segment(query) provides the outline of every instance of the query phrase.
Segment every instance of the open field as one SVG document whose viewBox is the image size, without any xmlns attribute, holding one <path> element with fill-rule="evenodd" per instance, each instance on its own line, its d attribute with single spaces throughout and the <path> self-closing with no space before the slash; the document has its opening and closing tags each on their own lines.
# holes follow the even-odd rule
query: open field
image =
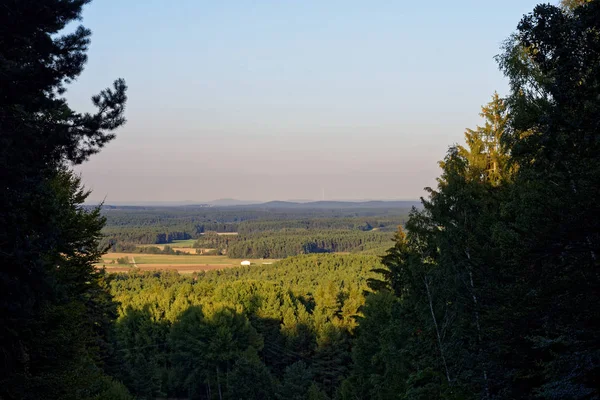
<svg viewBox="0 0 600 400">
<path fill-rule="evenodd" d="M 166 244 L 146 244 L 138 245 L 138 247 L 157 247 L 162 248 L 166 245 L 167 245 L 175 249 L 178 248 L 193 248 L 193 245 L 196 241 L 196 239 L 189 239 L 187 240 L 175 240 L 170 243 Z"/>
<path fill-rule="evenodd" d="M 208 265 L 191 265 L 185 264 L 169 265 L 156 264 L 152 265 L 138 265 L 138 269 L 142 271 L 169 270 L 175 270 L 180 273 L 190 273 L 202 271 L 206 271 L 223 269 L 235 267 L 239 265 L 228 265 L 224 264 Z M 116 273 L 129 272 L 135 267 L 119 266 L 114 267 L 106 265 L 106 269 L 108 273 Z"/>
<path fill-rule="evenodd" d="M 145 245 L 139 245 L 136 247 L 156 247 L 162 250 L 163 250 L 165 246 L 169 246 L 170 247 L 175 251 L 179 251 L 183 253 L 192 254 L 197 254 L 197 249 L 192 247 L 173 247 L 173 245 L 169 244 L 170 245 L 159 244 L 155 244 L 149 245 L 143 244 Z M 144 253 L 139 253 L 142 254 Z"/>
<path fill-rule="evenodd" d="M 225 256 L 174 255 L 129 253 L 107 253 L 102 258 L 102 262 L 97 264 L 98 267 L 105 266 L 108 272 L 128 272 L 133 266 L 143 270 L 171 269 L 184 273 L 227 268 L 240 265 L 242 259 L 231 259 Z M 269 264 L 277 260 L 263 259 L 249 259 L 255 265 Z M 115 259 L 125 257 L 129 260 L 129 264 L 117 264 Z"/>
<path fill-rule="evenodd" d="M 136 247 L 156 247 L 162 250 L 163 250 L 165 246 L 169 246 L 170 247 L 175 251 L 179 251 L 183 253 L 189 254 L 193 254 L 193 255 L 197 254 L 197 249 L 192 247 L 174 247 L 171 245 L 164 245 L 160 244 L 162 245 L 140 245 Z M 142 254 L 144 253 L 139 253 Z"/>
<path fill-rule="evenodd" d="M 196 242 L 196 239 L 189 239 L 187 240 L 175 240 L 168 244 L 170 246 L 174 248 L 192 248 L 194 243 Z"/>
<path fill-rule="evenodd" d="M 175 251 L 179 251 L 183 253 L 192 254 L 197 254 L 197 250 L 196 248 L 188 247 L 173 247 L 171 248 Z"/>
<path fill-rule="evenodd" d="M 163 250 L 165 246 L 169 246 L 175 251 L 179 251 L 183 253 L 193 254 L 197 254 L 196 250 L 193 246 L 197 239 L 189 239 L 187 240 L 175 240 L 168 244 L 146 244 L 136 246 L 138 247 L 155 247 L 159 248 Z"/>
<path fill-rule="evenodd" d="M 141 244 L 136 247 L 156 247 L 162 250 L 167 246 L 171 247 L 175 251 L 179 251 L 183 253 L 192 254 L 197 254 L 197 249 L 193 247 L 193 246 L 197 239 L 189 239 L 187 240 L 174 240 L 173 242 L 166 244 Z M 205 250 L 212 250 L 210 249 L 202 249 Z"/>
</svg>

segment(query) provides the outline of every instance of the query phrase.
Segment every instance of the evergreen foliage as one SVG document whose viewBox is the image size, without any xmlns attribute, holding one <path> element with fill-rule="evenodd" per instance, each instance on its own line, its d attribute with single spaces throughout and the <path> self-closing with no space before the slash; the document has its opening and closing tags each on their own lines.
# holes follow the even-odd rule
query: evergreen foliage
<svg viewBox="0 0 600 400">
<path fill-rule="evenodd" d="M 255 234 L 249 235 L 239 235 L 235 238 L 224 239 L 229 243 L 223 250 L 230 258 L 283 258 L 300 254 L 346 252 L 357 252 L 390 243 L 392 234 L 386 232 L 340 231 L 291 231 Z M 217 248 L 222 247 L 217 244 Z"/>
<path fill-rule="evenodd" d="M 80 25 L 70 33 L 63 30 L 68 24 L 79 19 L 85 0 L 47 0 L 42 3 L 27 1 L 3 1 L 0 14 L 0 166 L 2 177 L 0 201 L 0 355 L 0 397 L 4 399 L 82 399 L 94 397 L 102 390 L 119 391 L 118 387 L 103 379 L 103 360 L 110 351 L 107 337 L 116 308 L 106 292 L 107 280 L 103 273 L 95 270 L 94 265 L 101 253 L 98 249 L 104 220 L 99 209 L 87 209 L 82 205 L 88 194 L 77 177 L 69 169 L 69 165 L 80 164 L 114 138 L 114 131 L 125 122 L 123 115 L 126 98 L 124 80 L 115 80 L 113 87 L 91 97 L 96 113 L 78 113 L 70 108 L 63 96 L 69 84 L 82 73 L 91 32 Z"/>
<path fill-rule="evenodd" d="M 600 397 L 600 335 L 598 256 L 600 242 L 598 220 L 599 173 L 600 41 L 600 1 L 591 1 L 562 8 L 542 4 L 523 18 L 498 61 L 511 82 L 511 93 L 504 101 L 495 94 L 491 103 L 482 109 L 486 125 L 466 132 L 466 146 L 453 146 L 441 164 L 442 172 L 436 189 L 430 189 L 422 211 L 414 210 L 383 262 L 388 268 L 369 284 L 379 292 L 368 297 L 353 351 L 354 370 L 342 387 L 343 398 L 399 398 L 588 399 Z M 391 383 L 399 384 L 395 395 L 377 382 Z M 398 353 L 395 364 L 385 356 Z M 395 335 L 385 334 L 391 326 Z"/>
<path fill-rule="evenodd" d="M 409 210 L 404 208 L 389 209 L 369 208 L 344 210 L 316 209 L 278 211 L 266 213 L 258 210 L 235 209 L 230 211 L 221 209 L 208 209 L 204 207 L 125 207 L 103 206 L 103 214 L 108 220 L 103 230 L 104 236 L 103 245 L 108 245 L 112 251 L 135 251 L 138 244 L 169 244 L 176 240 L 198 239 L 197 247 L 217 249 L 225 253 L 229 244 L 241 238 L 248 241 L 260 241 L 267 236 L 274 237 L 281 235 L 328 235 L 328 241 L 335 240 L 336 234 L 355 235 L 362 232 L 393 232 L 397 226 L 405 223 Z M 240 233 L 239 238 L 234 235 L 219 235 L 216 233 Z M 286 252 L 284 256 L 300 254 L 298 252 Z M 254 242 L 242 248 L 254 247 Z"/>
<path fill-rule="evenodd" d="M 111 283 L 113 296 L 121 303 L 114 345 L 117 368 L 115 374 L 135 395 L 144 399 L 159 396 L 199 398 L 276 398 L 320 396 L 334 396 L 340 383 L 348 374 L 351 361 L 351 339 L 364 298 L 368 278 L 375 275 L 369 270 L 380 264 L 377 257 L 357 255 L 308 255 L 289 258 L 270 266 L 239 268 L 209 272 L 188 277 L 170 273 L 134 273 L 117 275 Z"/>
</svg>

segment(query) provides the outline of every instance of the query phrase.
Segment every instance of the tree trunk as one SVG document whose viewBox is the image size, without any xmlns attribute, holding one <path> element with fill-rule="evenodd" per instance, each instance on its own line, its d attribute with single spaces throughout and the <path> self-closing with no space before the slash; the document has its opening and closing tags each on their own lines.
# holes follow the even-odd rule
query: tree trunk
<svg viewBox="0 0 600 400">
<path fill-rule="evenodd" d="M 221 400 L 223 400 L 221 387 L 220 382 L 219 369 L 217 365 L 216 369 L 217 375 L 217 382 L 218 386 L 219 398 Z"/>
<path fill-rule="evenodd" d="M 565 163 L 565 168 L 567 172 L 573 194 L 577 195 L 577 193 L 578 193 L 576 184 L 569 169 Z M 590 238 L 589 235 L 586 235 L 586 242 L 590 248 L 590 255 L 593 261 L 595 262 L 597 258 L 594 250 L 593 249 L 592 243 Z"/>
<path fill-rule="evenodd" d="M 478 308 L 478 301 L 475 290 L 474 284 L 473 275 L 471 270 L 469 270 L 469 275 L 471 290 L 472 298 L 474 305 L 474 309 L 475 321 L 478 334 L 478 351 L 480 358 L 483 354 L 482 343 L 482 336 L 480 322 L 480 318 Z M 484 382 L 485 387 L 486 399 L 490 397 L 489 389 L 489 385 L 487 371 L 483 366 L 482 371 Z M 469 261 L 469 267 L 470 269 L 471 259 L 470 254 L 468 248 L 465 252 Z"/>
<path fill-rule="evenodd" d="M 445 370 L 448 383 L 451 384 L 451 380 L 447 364 L 442 345 L 442 342 L 440 333 L 433 307 L 432 299 L 428 283 L 426 275 L 423 279 L 425 285 L 429 303 L 430 310 L 435 329 L 439 348 L 441 356 Z"/>
</svg>

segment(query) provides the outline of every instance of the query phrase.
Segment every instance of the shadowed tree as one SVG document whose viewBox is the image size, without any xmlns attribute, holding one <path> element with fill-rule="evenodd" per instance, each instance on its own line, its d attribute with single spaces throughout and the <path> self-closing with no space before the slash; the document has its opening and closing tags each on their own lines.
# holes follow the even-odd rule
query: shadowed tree
<svg viewBox="0 0 600 400">
<path fill-rule="evenodd" d="M 103 220 L 97 210 L 88 210 L 82 206 L 88 194 L 68 169 L 69 165 L 80 164 L 114 138 L 114 130 L 123 124 L 126 86 L 123 80 L 116 80 L 112 89 L 105 89 L 91 99 L 98 110 L 94 113 L 78 113 L 70 108 L 63 96 L 67 86 L 82 73 L 91 32 L 80 26 L 70 33 L 63 32 L 66 25 L 80 18 L 86 0 L 48 0 L 40 1 L 6 0 L 1 2 L 0 23 L 0 172 L 2 179 L 0 194 L 0 335 L 0 398 L 86 398 L 92 389 L 90 382 L 99 364 L 99 350 L 107 348 L 102 339 L 103 331 L 111 318 L 110 296 L 103 296 L 103 276 L 92 267 L 100 254 L 98 247 Z"/>
<path fill-rule="evenodd" d="M 414 211 L 406 225 L 408 233 L 396 235 L 397 244 L 382 261 L 389 269 L 382 271 L 387 283 L 370 281 L 378 289 L 391 288 L 399 298 L 398 306 L 403 310 L 401 327 L 412 328 L 414 335 L 401 346 L 402 356 L 409 360 L 404 398 L 593 399 L 599 396 L 600 356 L 599 269 L 600 235 L 599 216 L 600 178 L 600 124 L 600 0 L 569 8 L 541 4 L 522 19 L 498 60 L 510 81 L 511 93 L 503 102 L 496 96 L 483 113 L 487 125 L 466 132 L 467 147 L 453 146 L 440 164 L 443 170 L 436 189 L 429 189 L 429 198 L 423 201 L 424 210 Z M 357 379 L 350 382 L 360 391 L 375 385 Z M 376 323 L 377 314 L 368 312 L 365 327 Z M 368 364 L 370 358 L 361 356 L 361 364 Z M 359 339 L 360 347 L 369 348 Z M 382 333 L 390 323 L 380 327 Z"/>
<path fill-rule="evenodd" d="M 285 368 L 285 372 L 282 384 L 277 393 L 277 399 L 282 400 L 306 400 L 307 394 L 312 382 L 312 372 L 304 361 L 299 361 Z"/>
<path fill-rule="evenodd" d="M 513 118 L 503 140 L 512 149 L 512 158 L 519 166 L 504 213 L 509 219 L 501 230 L 505 254 L 504 273 L 510 276 L 511 284 L 505 305 L 511 329 L 501 346 L 522 349 L 510 364 L 518 392 L 531 391 L 543 398 L 585 399 L 597 397 L 600 392 L 597 378 L 600 374 L 600 314 L 598 306 L 600 289 L 599 261 L 600 251 L 600 207 L 597 200 L 600 195 L 600 61 L 600 1 L 595 0 L 566 10 L 550 5 L 539 5 L 519 23 L 517 33 L 507 42 L 504 53 L 499 59 L 504 72 L 510 80 L 511 94 L 507 99 Z"/>
</svg>

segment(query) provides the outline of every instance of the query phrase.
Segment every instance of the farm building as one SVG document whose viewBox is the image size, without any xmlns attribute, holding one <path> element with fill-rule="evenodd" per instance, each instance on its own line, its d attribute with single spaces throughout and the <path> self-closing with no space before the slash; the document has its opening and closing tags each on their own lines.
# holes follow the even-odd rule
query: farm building
<svg viewBox="0 0 600 400">
<path fill-rule="evenodd" d="M 241 261 L 241 265 L 243 266 L 247 266 L 251 265 L 251 262 L 247 260 L 243 260 L 245 261 Z"/>
</svg>

